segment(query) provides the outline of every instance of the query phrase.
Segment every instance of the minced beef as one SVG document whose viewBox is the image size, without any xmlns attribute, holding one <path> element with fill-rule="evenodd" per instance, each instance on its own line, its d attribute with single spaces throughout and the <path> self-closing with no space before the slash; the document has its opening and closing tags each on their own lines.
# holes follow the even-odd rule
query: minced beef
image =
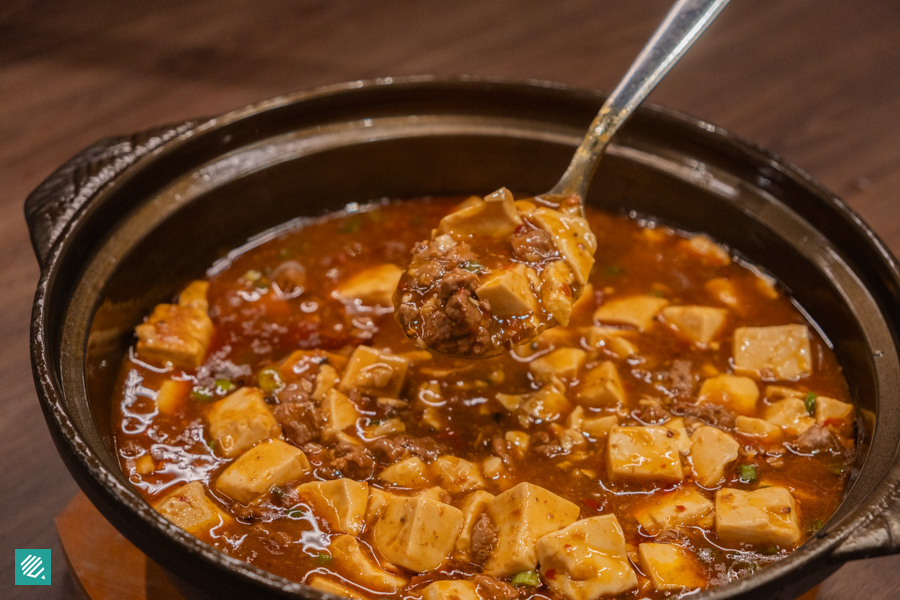
<svg viewBox="0 0 900 600">
<path fill-rule="evenodd" d="M 495 526 L 489 517 L 486 513 L 482 513 L 473 526 L 470 547 L 472 561 L 477 564 L 482 565 L 487 561 L 490 556 L 491 550 L 497 539 L 497 531 Z"/>
<path fill-rule="evenodd" d="M 514 253 L 519 259 L 531 263 L 537 263 L 557 255 L 558 251 L 553 239 L 546 231 L 526 225 L 522 225 L 511 235 L 510 239 Z"/>
<path fill-rule="evenodd" d="M 315 405 L 309 400 L 301 400 L 299 401 L 282 403 L 274 407 L 274 416 L 279 423 L 286 438 L 298 447 L 315 440 L 321 435 L 321 430 L 325 420 Z"/>
</svg>

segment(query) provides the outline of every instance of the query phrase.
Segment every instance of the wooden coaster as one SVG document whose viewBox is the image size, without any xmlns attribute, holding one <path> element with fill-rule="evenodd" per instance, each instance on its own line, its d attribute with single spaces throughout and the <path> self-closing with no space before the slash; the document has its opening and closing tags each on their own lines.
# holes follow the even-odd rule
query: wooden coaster
<svg viewBox="0 0 900 600">
<path fill-rule="evenodd" d="M 57 517 L 55 522 L 70 571 L 84 599 L 96 600 L 185 600 L 166 577 L 163 570 L 126 539 L 104 518 L 83 494 L 79 492 Z M 802 596 L 796 600 L 815 600 L 818 586 Z"/>
</svg>

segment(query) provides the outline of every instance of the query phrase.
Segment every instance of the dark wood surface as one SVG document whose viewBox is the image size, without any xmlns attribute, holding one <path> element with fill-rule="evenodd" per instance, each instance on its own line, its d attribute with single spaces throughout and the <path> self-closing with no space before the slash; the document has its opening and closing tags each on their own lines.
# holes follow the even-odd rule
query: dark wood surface
<svg viewBox="0 0 900 600">
<path fill-rule="evenodd" d="M 2 0 L 0 14 L 0 298 L 0 598 L 74 598 L 53 521 L 77 490 L 52 446 L 33 388 L 28 352 L 28 324 L 37 272 L 21 210 L 26 195 L 59 164 L 97 138 L 202 115 L 211 115 L 289 91 L 354 79 L 407 74 L 471 74 L 552 80 L 589 88 L 610 90 L 668 8 L 669 0 L 573 0 L 499 0 L 362 2 L 314 0 L 249 1 L 215 0 L 134 2 Z M 652 101 L 702 117 L 780 154 L 813 175 L 858 210 L 896 253 L 900 253 L 900 7 L 896 0 L 734 0 L 699 43 L 652 96 Z M 900 558 L 889 557 L 848 564 L 822 586 L 819 598 L 900 598 Z M 53 584 L 49 587 L 13 587 L 14 548 L 53 548 Z"/>
</svg>

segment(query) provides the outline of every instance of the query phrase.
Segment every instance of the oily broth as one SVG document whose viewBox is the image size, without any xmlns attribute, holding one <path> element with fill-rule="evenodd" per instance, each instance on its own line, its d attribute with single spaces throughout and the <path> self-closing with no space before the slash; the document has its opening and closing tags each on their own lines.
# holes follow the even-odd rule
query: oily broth
<svg viewBox="0 0 900 600">
<path fill-rule="evenodd" d="M 214 502 L 227 512 L 231 502 L 210 483 L 233 461 L 218 457 L 204 425 L 212 403 L 225 395 L 214 383 L 225 372 L 233 386 L 256 385 L 256 374 L 298 349 L 340 351 L 362 344 L 404 353 L 418 350 L 396 324 L 391 310 L 345 304 L 330 293 L 335 283 L 377 264 L 405 265 L 414 241 L 428 238 L 432 227 L 460 201 L 459 197 L 373 204 L 355 212 L 305 222 L 218 264 L 209 274 L 209 314 L 215 329 L 205 364 L 195 371 L 158 368 L 131 354 L 123 366 L 115 402 L 116 444 L 123 471 L 151 504 L 181 484 L 199 479 Z M 732 369 L 731 336 L 736 327 L 805 323 L 803 316 L 785 295 L 754 271 L 733 260 L 725 264 L 684 251 L 689 236 L 656 224 L 588 209 L 588 220 L 598 240 L 591 295 L 576 307 L 569 329 L 574 347 L 589 349 L 578 329 L 592 325 L 592 312 L 608 297 L 651 293 L 677 304 L 713 305 L 702 283 L 718 277 L 730 280 L 742 301 L 730 312 L 723 332 L 708 349 L 697 349 L 660 323 L 637 338 L 638 356 L 618 362 L 631 409 L 620 415 L 619 423 L 643 423 L 636 400 L 642 397 L 673 398 L 667 375 L 673 360 L 690 360 L 699 371 L 726 373 Z M 433 437 L 454 455 L 477 463 L 490 455 L 490 436 L 512 430 L 546 431 L 546 423 L 524 428 L 518 416 L 504 409 L 493 393 L 521 394 L 538 388 L 528 371 L 528 358 L 510 353 L 476 362 L 436 356 L 410 371 L 404 388 L 410 407 L 403 414 L 407 435 Z M 352 581 L 334 569 L 328 549 L 329 535 L 305 507 L 283 507 L 254 522 L 235 522 L 197 536 L 231 555 L 289 579 L 303 581 L 311 573 L 329 574 L 352 587 Z M 629 545 L 652 540 L 633 518 L 632 510 L 657 492 L 678 487 L 608 481 L 602 449 L 574 466 L 566 466 L 567 456 L 531 456 L 508 467 L 501 488 L 488 487 L 492 494 L 529 480 L 579 505 L 581 518 L 616 513 Z M 838 509 L 852 456 L 847 452 L 838 456 L 825 453 L 811 456 L 785 455 L 782 461 L 755 460 L 758 480 L 789 488 L 801 505 L 802 543 Z M 720 542 L 712 531 L 693 526 L 682 532 L 681 544 L 696 553 L 712 585 L 727 582 L 788 554 L 790 550 Z M 794 385 L 848 402 L 849 392 L 836 358 L 814 327 L 810 327 L 813 373 Z M 157 411 L 153 400 L 164 380 L 185 379 L 192 388 L 208 391 L 208 397 L 195 393 L 174 416 Z M 269 276 L 288 261 L 302 266 L 305 282 L 293 296 L 275 294 Z M 429 581 L 481 572 L 469 562 L 450 561 L 437 571 L 419 575 L 402 595 L 414 597 Z M 435 407 L 416 399 L 416 391 L 435 381 L 446 401 Z M 364 419 L 373 424 L 389 416 L 385 408 L 372 400 L 360 408 Z M 621 597 L 668 597 L 644 583 Z M 749 489 L 733 467 L 722 486 Z M 427 423 L 427 410 L 437 411 L 445 426 L 436 432 Z M 156 468 L 140 474 L 138 460 L 150 455 Z M 535 597 L 558 597 L 545 586 L 527 591 Z M 734 433 L 741 446 L 751 442 Z M 639 563 L 632 557 L 633 567 L 643 576 Z"/>
</svg>

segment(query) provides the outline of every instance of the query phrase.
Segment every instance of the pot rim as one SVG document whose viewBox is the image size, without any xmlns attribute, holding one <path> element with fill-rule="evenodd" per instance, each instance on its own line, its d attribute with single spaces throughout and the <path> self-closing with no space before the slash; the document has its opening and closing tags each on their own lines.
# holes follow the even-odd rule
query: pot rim
<svg viewBox="0 0 900 600">
<path fill-rule="evenodd" d="M 93 190 L 61 230 L 48 249 L 35 295 L 31 323 L 31 352 L 33 373 L 40 402 L 58 448 L 72 471 L 74 462 L 92 480 L 87 488 L 78 480 L 94 503 L 124 505 L 130 515 L 137 515 L 143 529 L 154 530 L 182 549 L 215 567 L 223 567 L 259 584 L 272 593 L 327 598 L 331 596 L 266 571 L 216 550 L 167 521 L 147 504 L 141 509 L 133 504 L 136 492 L 107 471 L 81 434 L 76 423 L 66 409 L 55 362 L 46 341 L 48 299 L 58 274 L 59 260 L 75 227 L 85 216 L 85 209 L 109 188 L 102 186 Z M 511 90 L 533 88 L 602 99 L 599 93 L 554 82 L 471 76 L 439 77 L 431 74 L 350 81 L 281 95 L 206 119 L 160 143 L 136 159 L 115 179 L 123 181 L 159 156 L 185 144 L 195 137 L 224 128 L 264 112 L 299 103 L 386 86 L 401 90 L 440 85 L 503 87 Z M 786 572 L 834 551 L 853 533 L 877 522 L 891 506 L 900 487 L 900 465 L 895 447 L 892 463 L 881 480 L 858 505 L 830 529 L 821 531 L 788 556 L 752 576 L 705 591 L 698 598 L 721 598 L 748 592 L 775 581 Z M 774 166 L 846 217 L 877 253 L 890 273 L 895 285 L 900 289 L 900 269 L 890 250 L 853 209 L 802 170 L 775 154 L 705 121 L 671 109 L 645 103 L 640 111 L 655 113 L 681 126 L 704 131 L 704 135 L 723 140 L 748 159 Z M 112 518 L 103 512 L 117 527 L 129 519 Z M 885 396 L 887 390 L 879 390 L 879 396 Z"/>
</svg>

